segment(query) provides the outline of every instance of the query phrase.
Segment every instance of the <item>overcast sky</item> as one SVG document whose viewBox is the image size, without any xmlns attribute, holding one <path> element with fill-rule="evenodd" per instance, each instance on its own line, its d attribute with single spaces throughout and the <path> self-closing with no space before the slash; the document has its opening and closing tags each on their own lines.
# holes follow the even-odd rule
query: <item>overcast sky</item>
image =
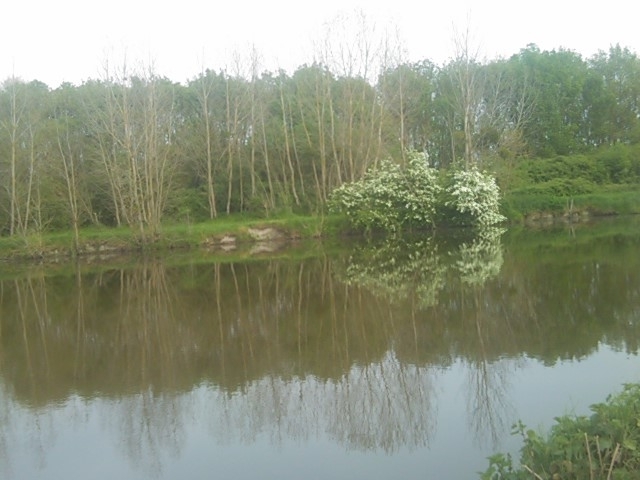
<svg viewBox="0 0 640 480">
<path fill-rule="evenodd" d="M 233 51 L 247 53 L 254 44 L 263 58 L 263 69 L 272 70 L 283 68 L 289 70 L 313 60 L 313 42 L 320 38 L 325 24 L 333 22 L 340 13 L 364 12 L 370 22 L 379 26 L 396 25 L 411 61 L 429 59 L 441 65 L 452 55 L 453 27 L 464 30 L 468 25 L 482 56 L 491 59 L 516 53 L 531 42 L 543 49 L 569 48 L 587 57 L 618 43 L 640 53 L 639 3 L 628 0 L 610 0 L 606 2 L 563 0 L 539 0 L 533 3 L 501 0 L 443 0 L 439 2 L 421 0 L 352 0 L 286 1 L 226 0 L 222 1 L 182 0 L 178 1 L 114 0 L 103 2 L 88 0 L 7 0 L 12 3 L 2 7 L 3 22 L 0 28 L 0 81 L 14 75 L 27 80 L 37 79 L 55 88 L 63 81 L 76 83 L 101 77 L 100 68 L 106 58 L 116 58 L 126 50 L 129 61 L 146 62 L 153 60 L 156 72 L 181 83 L 194 77 L 205 67 L 217 70 L 230 66 Z"/>
</svg>

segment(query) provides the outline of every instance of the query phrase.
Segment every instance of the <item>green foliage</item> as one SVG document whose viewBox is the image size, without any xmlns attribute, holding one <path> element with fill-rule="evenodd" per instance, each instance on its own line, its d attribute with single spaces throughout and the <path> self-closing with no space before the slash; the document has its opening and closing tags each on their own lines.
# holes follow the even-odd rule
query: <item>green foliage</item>
<svg viewBox="0 0 640 480">
<path fill-rule="evenodd" d="M 206 193 L 193 189 L 182 188 L 174 190 L 176 191 L 168 200 L 166 208 L 166 215 L 168 220 L 187 224 L 195 222 L 201 222 L 209 219 L 209 212 L 207 204 Z"/>
<path fill-rule="evenodd" d="M 594 159 L 606 170 L 609 182 L 616 184 L 631 183 L 637 183 L 640 179 L 640 145 L 631 145 L 617 144 L 610 147 L 602 148 L 595 152 Z"/>
<path fill-rule="evenodd" d="M 421 228 L 433 225 L 436 211 L 437 199 L 441 191 L 436 170 L 428 166 L 424 157 L 411 151 L 407 167 L 403 168 L 389 160 L 382 161 L 377 169 L 369 169 L 362 180 L 344 184 L 333 191 L 330 196 L 329 205 L 331 211 L 345 214 L 354 227 L 363 229 L 367 231 L 382 230 L 389 232 L 397 232 L 405 228 Z"/>
<path fill-rule="evenodd" d="M 507 194 L 503 202 L 503 210 L 509 219 L 516 220 L 533 213 L 545 212 L 555 214 L 564 214 L 573 209 L 574 212 L 587 212 L 594 216 L 640 214 L 640 190 L 634 185 L 620 189 L 612 188 L 600 188 L 592 193 L 588 193 L 572 196 L 557 196 L 551 193 L 545 194 L 527 189 Z"/>
<path fill-rule="evenodd" d="M 543 159 L 535 159 L 524 162 L 521 166 L 526 172 L 529 180 L 535 183 L 542 183 L 561 178 L 564 179 L 575 179 L 580 178 L 599 184 L 604 183 L 607 179 L 607 173 L 602 162 L 598 162 L 593 157 L 582 155 L 573 155 L 571 156 L 558 156 L 553 158 Z"/>
<path fill-rule="evenodd" d="M 592 193 L 596 187 L 591 181 L 583 178 L 572 179 L 568 178 L 556 178 L 541 183 L 537 183 L 518 190 L 520 194 L 536 196 L 545 196 L 564 197 Z"/>
<path fill-rule="evenodd" d="M 624 214 L 637 212 L 639 208 L 636 184 L 640 181 L 640 145 L 617 144 L 613 146 L 606 146 L 588 154 L 583 154 L 541 159 L 520 160 L 510 165 L 497 163 L 498 180 L 501 185 L 508 185 L 505 195 L 503 210 L 511 220 L 536 212 L 566 213 L 569 207 L 597 215 L 606 214 Z"/>
<path fill-rule="evenodd" d="M 504 210 L 509 218 L 516 218 L 527 215 L 534 212 L 561 212 L 566 208 L 567 202 L 567 198 L 558 197 L 551 195 L 543 195 L 538 192 L 534 193 L 525 193 L 518 191 L 505 196 L 504 205 Z"/>
<path fill-rule="evenodd" d="M 617 395 L 609 397 L 606 402 L 591 406 L 592 415 L 588 416 L 560 416 L 546 438 L 532 430 L 527 429 L 521 422 L 514 426 L 513 433 L 522 436 L 524 444 L 521 450 L 520 466 L 514 466 L 510 455 L 498 454 L 489 458 L 490 467 L 482 474 L 482 480 L 559 479 L 635 479 L 640 468 L 640 384 L 626 385 L 622 392 Z"/>
<path fill-rule="evenodd" d="M 640 190 L 637 185 L 633 185 L 624 190 L 618 191 L 614 189 L 582 196 L 577 199 L 594 215 L 607 215 L 616 214 L 621 215 L 634 214 L 632 215 L 640 214 Z"/>
</svg>

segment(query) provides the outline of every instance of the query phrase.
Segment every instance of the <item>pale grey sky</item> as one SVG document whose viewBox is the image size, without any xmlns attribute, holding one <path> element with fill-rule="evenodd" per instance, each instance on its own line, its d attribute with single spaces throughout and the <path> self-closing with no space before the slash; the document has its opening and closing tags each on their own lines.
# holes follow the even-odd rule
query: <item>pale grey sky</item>
<svg viewBox="0 0 640 480">
<path fill-rule="evenodd" d="M 116 58 L 126 51 L 130 62 L 154 62 L 156 71 L 177 81 L 184 81 L 197 75 L 203 67 L 217 70 L 231 64 L 233 52 L 247 53 L 254 44 L 263 59 L 263 69 L 274 70 L 280 67 L 290 70 L 314 59 L 313 42 L 320 39 L 324 24 L 331 22 L 341 13 L 364 12 L 368 19 L 379 26 L 396 25 L 407 48 L 407 59 L 413 61 L 428 59 L 441 64 L 452 55 L 453 28 L 465 29 L 468 24 L 482 55 L 490 59 L 515 53 L 529 43 L 536 43 L 541 49 L 568 48 L 588 56 L 618 43 L 640 53 L 640 30 L 637 24 L 640 5 L 628 0 L 613 0 L 598 3 L 569 0 L 539 0 L 535 2 L 518 2 L 502 0 L 444 0 L 440 2 L 408 0 L 321 0 L 317 2 L 236 0 L 218 1 L 184 0 L 177 2 L 138 0 L 112 0 L 100 3 L 90 0 L 15 0 L 3 9 L 3 24 L 0 30 L 0 81 L 14 74 L 26 80 L 38 79 L 55 88 L 63 81 L 79 83 L 88 78 L 99 78 L 101 66 L 106 58 Z"/>
</svg>

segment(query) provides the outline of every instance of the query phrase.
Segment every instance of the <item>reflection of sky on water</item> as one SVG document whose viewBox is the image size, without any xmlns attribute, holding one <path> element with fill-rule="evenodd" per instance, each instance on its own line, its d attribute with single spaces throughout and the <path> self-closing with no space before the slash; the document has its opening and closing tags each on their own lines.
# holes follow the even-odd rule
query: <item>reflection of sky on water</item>
<svg viewBox="0 0 640 480">
<path fill-rule="evenodd" d="M 72 397 L 60 405 L 29 409 L 17 404 L 4 387 L 2 391 L 0 450 L 3 478 L 32 479 L 85 478 L 99 479 L 158 478 L 312 479 L 469 478 L 487 466 L 486 456 L 499 449 L 517 453 L 520 440 L 507 434 L 511 424 L 518 419 L 533 428 L 549 426 L 552 418 L 563 413 L 587 413 L 589 405 L 604 400 L 609 393 L 619 391 L 623 382 L 640 381 L 637 357 L 601 345 L 597 352 L 580 360 L 559 361 L 552 368 L 530 358 L 504 359 L 485 365 L 485 381 L 496 383 L 492 375 L 502 375 L 503 412 L 501 440 L 494 445 L 488 432 L 474 432 L 475 417 L 468 407 L 477 387 L 471 380 L 478 367 L 460 358 L 447 368 L 405 366 L 390 354 L 377 364 L 355 366 L 338 381 L 312 378 L 285 380 L 266 377 L 249 383 L 241 392 L 226 393 L 211 385 L 200 385 L 189 392 L 175 395 L 147 393 L 113 399 Z M 368 435 L 372 438 L 360 443 L 352 435 Z M 411 394 L 410 403 L 403 403 L 402 394 Z"/>
<path fill-rule="evenodd" d="M 640 333 L 638 322 L 639 275 L 636 235 L 627 231 L 628 242 L 615 235 L 561 238 L 547 234 L 528 240 L 535 232 L 527 231 L 526 238 L 513 236 L 506 247 L 461 238 L 362 246 L 343 264 L 343 257 L 314 257 L 303 262 L 272 261 L 173 267 L 155 260 L 132 268 L 72 276 L 25 275 L 0 283 L 0 479 L 106 478 L 134 479 L 155 478 L 370 478 L 476 478 L 491 453 L 508 450 L 517 456 L 520 439 L 509 435 L 511 424 L 520 419 L 531 428 L 548 427 L 554 417 L 567 412 L 588 413 L 588 406 L 621 389 L 622 383 L 640 381 L 636 364 Z"/>
</svg>

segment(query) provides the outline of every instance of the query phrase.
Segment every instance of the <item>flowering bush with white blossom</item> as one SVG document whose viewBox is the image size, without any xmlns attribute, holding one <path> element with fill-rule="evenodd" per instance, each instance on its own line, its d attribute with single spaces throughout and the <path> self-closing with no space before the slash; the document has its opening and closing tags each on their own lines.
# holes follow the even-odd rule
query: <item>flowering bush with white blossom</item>
<svg viewBox="0 0 640 480">
<path fill-rule="evenodd" d="M 409 152 L 407 166 L 403 168 L 389 159 L 382 161 L 376 169 L 370 169 L 360 181 L 344 184 L 333 191 L 329 200 L 330 211 L 345 214 L 354 227 L 367 231 L 380 230 L 394 233 L 404 229 L 434 226 L 436 216 L 443 218 L 447 222 L 484 227 L 497 224 L 507 219 L 499 213 L 500 201 L 500 191 L 494 177 L 475 168 L 453 171 L 446 179 L 448 184 L 445 189 L 441 184 L 441 177 L 436 169 L 429 167 L 423 155 L 415 152 Z"/>
<path fill-rule="evenodd" d="M 456 170 L 452 176 L 452 183 L 445 189 L 449 199 L 445 202 L 446 206 L 455 208 L 458 213 L 462 214 L 464 219 L 470 223 L 479 226 L 485 226 L 494 225 L 502 222 L 507 219 L 499 213 L 500 201 L 500 191 L 494 177 L 479 171 L 475 166 L 467 170 Z"/>
<path fill-rule="evenodd" d="M 410 151 L 408 165 L 404 169 L 390 160 L 383 160 L 376 169 L 369 170 L 362 180 L 342 185 L 333 191 L 329 200 L 330 211 L 344 213 L 355 227 L 370 231 L 376 229 L 395 232 L 408 227 L 422 227 L 433 225 L 436 211 L 437 200 L 442 189 L 438 182 L 438 172 L 427 165 L 424 156 Z"/>
</svg>

